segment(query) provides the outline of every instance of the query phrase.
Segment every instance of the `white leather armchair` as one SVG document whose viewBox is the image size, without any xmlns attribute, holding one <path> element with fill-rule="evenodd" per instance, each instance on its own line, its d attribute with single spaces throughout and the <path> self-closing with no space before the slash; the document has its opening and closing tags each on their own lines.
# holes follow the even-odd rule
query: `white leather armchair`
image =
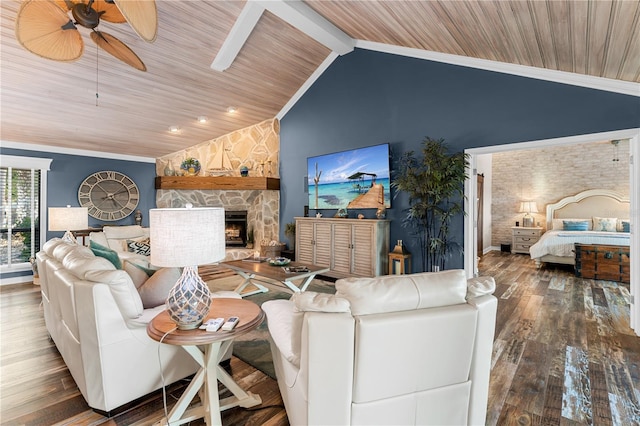
<svg viewBox="0 0 640 426">
<path fill-rule="evenodd" d="M 261 306 L 267 315 L 275 372 L 291 425 L 419 425 L 485 425 L 491 358 L 496 316 L 497 300 L 492 294 L 495 288 L 495 281 L 489 277 L 467 280 L 462 269 L 441 272 L 366 278 L 349 278 L 336 281 L 336 295 L 307 292 L 296 294 L 289 300 L 275 300 L 266 302 Z"/>
</svg>

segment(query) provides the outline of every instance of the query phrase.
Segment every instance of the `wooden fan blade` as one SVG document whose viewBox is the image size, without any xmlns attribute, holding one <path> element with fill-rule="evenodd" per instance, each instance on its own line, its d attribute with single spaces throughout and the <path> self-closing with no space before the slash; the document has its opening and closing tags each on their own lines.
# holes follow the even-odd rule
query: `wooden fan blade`
<svg viewBox="0 0 640 426">
<path fill-rule="evenodd" d="M 41 57 L 58 61 L 73 61 L 82 56 L 84 45 L 81 35 L 70 20 L 65 11 L 52 1 L 30 0 L 23 2 L 17 15 L 15 32 L 18 41 L 27 50 Z"/>
<path fill-rule="evenodd" d="M 152 42 L 156 39 L 158 23 L 157 10 L 155 0 L 114 0 L 118 8 L 136 33 L 144 40 L 148 42 Z"/>
<path fill-rule="evenodd" d="M 141 71 L 146 71 L 146 66 L 138 56 L 127 46 L 117 38 L 107 33 L 100 31 L 94 31 L 91 34 L 92 40 L 101 48 L 113 56 L 127 64 Z"/>
<path fill-rule="evenodd" d="M 100 15 L 100 19 L 113 23 L 123 23 L 128 22 L 114 3 L 108 3 L 104 0 L 94 0 L 92 7 L 98 13 L 105 12 Z M 67 11 L 70 10 L 72 5 L 79 3 L 88 4 L 90 0 L 55 0 L 58 5 Z"/>
</svg>

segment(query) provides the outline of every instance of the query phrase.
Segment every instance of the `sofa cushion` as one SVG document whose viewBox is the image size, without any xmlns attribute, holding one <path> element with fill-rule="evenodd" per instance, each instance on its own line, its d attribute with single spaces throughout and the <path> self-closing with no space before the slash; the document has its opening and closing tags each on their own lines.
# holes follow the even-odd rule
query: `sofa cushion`
<svg viewBox="0 0 640 426">
<path fill-rule="evenodd" d="M 263 303 L 262 307 L 268 319 L 270 336 L 276 346 L 282 355 L 286 359 L 297 367 L 300 366 L 301 336 L 302 332 L 303 312 L 297 312 L 295 309 L 295 303 L 290 300 L 277 299 L 268 301 Z"/>
<path fill-rule="evenodd" d="M 63 241 L 53 247 L 52 256 L 53 257 L 60 262 L 62 262 L 64 258 L 68 254 L 78 245 L 74 243 L 70 243 Z"/>
<path fill-rule="evenodd" d="M 467 300 L 495 293 L 494 292 L 496 287 L 494 278 L 489 276 L 484 276 L 472 278 L 467 280 Z"/>
<path fill-rule="evenodd" d="M 123 268 L 129 275 L 136 288 L 140 288 L 148 279 L 151 274 L 147 274 L 147 272 L 133 262 L 129 260 L 123 260 Z"/>
<path fill-rule="evenodd" d="M 371 278 L 361 278 L 351 277 L 336 281 L 336 296 L 344 298 L 350 302 L 352 315 L 359 315 L 420 309 L 466 303 L 467 284 L 464 270 L 446 270 L 448 271 L 402 275 L 393 275 Z"/>
<path fill-rule="evenodd" d="M 330 313 L 345 312 L 350 312 L 350 305 L 348 300 L 336 296 L 332 294 L 320 293 L 309 291 L 294 293 L 290 299 L 290 300 L 294 302 L 296 311 L 301 312 L 326 312 Z"/>
<path fill-rule="evenodd" d="M 110 261 L 114 265 L 116 269 L 122 269 L 122 264 L 117 252 L 107 247 L 105 247 L 93 241 L 90 241 L 90 248 L 95 255 L 106 259 Z"/>
<path fill-rule="evenodd" d="M 114 270 L 115 266 L 108 260 L 102 257 L 95 256 L 92 251 L 87 247 L 79 246 L 66 255 L 62 262 L 64 268 L 77 277 L 83 279 L 88 271 L 95 270 Z"/>
<path fill-rule="evenodd" d="M 58 244 L 64 243 L 61 238 L 56 237 L 44 243 L 42 249 L 48 256 L 53 257 L 53 252 L 55 248 Z"/>
<path fill-rule="evenodd" d="M 128 274 L 122 270 L 92 270 L 85 273 L 85 279 L 92 282 L 103 283 L 109 286 L 110 291 L 124 318 L 131 319 L 139 317 L 143 311 L 143 305 L 139 294 Z"/>
<path fill-rule="evenodd" d="M 157 271 L 142 284 L 138 289 L 144 308 L 152 308 L 164 304 L 171 289 L 181 276 L 180 268 L 162 268 Z"/>
</svg>

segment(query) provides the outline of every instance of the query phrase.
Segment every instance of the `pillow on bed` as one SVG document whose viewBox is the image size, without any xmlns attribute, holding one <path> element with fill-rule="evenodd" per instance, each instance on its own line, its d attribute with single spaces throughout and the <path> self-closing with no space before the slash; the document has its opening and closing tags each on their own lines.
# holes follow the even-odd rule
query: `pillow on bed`
<svg viewBox="0 0 640 426">
<path fill-rule="evenodd" d="M 629 233 L 630 231 L 630 221 L 626 220 L 622 220 L 621 223 L 620 231 Z"/>
<path fill-rule="evenodd" d="M 593 217 L 593 222 L 594 226 L 593 230 L 595 231 L 616 232 L 617 218 L 611 218 Z"/>
<path fill-rule="evenodd" d="M 580 221 L 568 220 L 564 220 L 563 223 L 563 230 L 570 231 L 587 231 L 589 228 L 589 221 L 587 220 Z"/>
<path fill-rule="evenodd" d="M 564 222 L 566 221 L 575 222 L 587 222 L 587 230 L 592 230 L 593 226 L 593 222 L 591 218 L 588 219 L 584 218 L 561 218 L 559 219 L 553 219 L 552 222 L 553 230 L 561 230 L 559 231 L 565 230 L 564 226 Z"/>
</svg>

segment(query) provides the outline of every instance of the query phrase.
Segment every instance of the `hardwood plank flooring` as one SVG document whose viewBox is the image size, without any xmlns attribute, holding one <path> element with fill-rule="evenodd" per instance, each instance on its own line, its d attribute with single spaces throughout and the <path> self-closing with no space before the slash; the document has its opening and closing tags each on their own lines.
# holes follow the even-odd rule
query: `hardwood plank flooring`
<svg viewBox="0 0 640 426">
<path fill-rule="evenodd" d="M 494 276 L 497 286 L 495 294 L 498 299 L 498 312 L 492 364 L 487 425 L 640 425 L 640 340 L 629 327 L 629 285 L 610 281 L 584 279 L 575 277 L 571 265 L 545 265 L 538 270 L 529 256 L 492 252 L 482 258 L 479 267 L 481 274 Z"/>
<path fill-rule="evenodd" d="M 629 327 L 629 285 L 607 281 L 575 278 L 570 267 L 547 265 L 538 270 L 528 256 L 493 252 L 484 256 L 480 264 L 481 274 L 494 276 L 497 284 L 498 313 L 493 355 L 487 425 L 640 425 L 640 340 Z M 0 286 L 0 425 L 148 425 L 162 418 L 164 411 L 161 392 L 150 394 L 126 411 L 111 418 L 103 417 L 88 408 L 55 347 L 48 338 L 41 312 L 39 287 L 29 284 Z M 234 357 L 230 365 L 231 375 L 247 389 L 262 396 L 263 404 L 255 409 L 235 408 L 222 413 L 224 425 L 289 425 L 276 381 Z M 168 387 L 169 410 L 186 386 L 185 381 Z M 205 424 L 202 420 L 190 422 L 194 426 Z"/>
</svg>

